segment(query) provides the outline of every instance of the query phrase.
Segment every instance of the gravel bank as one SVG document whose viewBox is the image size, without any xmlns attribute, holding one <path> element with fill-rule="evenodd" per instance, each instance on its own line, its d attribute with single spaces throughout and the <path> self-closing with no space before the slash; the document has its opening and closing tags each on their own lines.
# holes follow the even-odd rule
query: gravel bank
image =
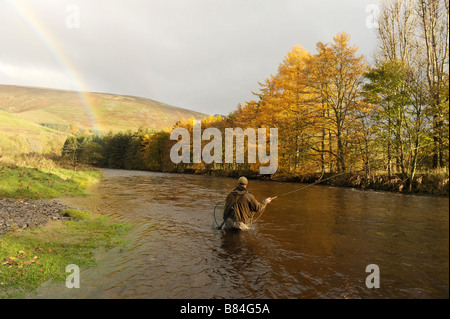
<svg viewBox="0 0 450 319">
<path fill-rule="evenodd" d="M 6 232 L 20 228 L 32 228 L 39 225 L 43 225 L 52 220 L 66 220 L 70 218 L 59 215 L 59 213 L 68 207 L 54 200 L 50 201 L 26 199 L 20 199 L 0 198 L 0 235 Z"/>
</svg>

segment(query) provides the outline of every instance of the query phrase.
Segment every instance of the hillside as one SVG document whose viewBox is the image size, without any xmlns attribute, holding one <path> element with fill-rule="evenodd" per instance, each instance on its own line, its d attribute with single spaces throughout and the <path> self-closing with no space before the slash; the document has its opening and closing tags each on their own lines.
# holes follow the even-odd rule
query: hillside
<svg viewBox="0 0 450 319">
<path fill-rule="evenodd" d="M 40 124 L 44 123 L 51 127 L 56 125 L 61 126 L 73 125 L 81 129 L 108 131 L 121 131 L 131 129 L 137 129 L 140 125 L 152 129 L 163 129 L 170 128 L 177 120 L 194 117 L 199 119 L 204 118 L 205 114 L 200 113 L 169 105 L 146 98 L 102 93 L 83 93 L 85 103 L 78 93 L 73 91 L 6 85 L 0 85 L 0 109 L 32 122 Z"/>
<path fill-rule="evenodd" d="M 24 119 L 16 115 L 5 112 L 0 110 L 0 155 L 9 154 L 15 154 L 35 152 L 36 153 L 59 153 L 65 140 L 68 135 L 67 133 L 61 132 L 45 127 Z"/>
</svg>

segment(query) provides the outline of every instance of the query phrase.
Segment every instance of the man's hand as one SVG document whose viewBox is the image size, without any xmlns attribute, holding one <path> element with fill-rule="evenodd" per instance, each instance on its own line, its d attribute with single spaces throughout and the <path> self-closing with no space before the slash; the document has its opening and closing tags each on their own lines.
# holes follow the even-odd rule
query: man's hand
<svg viewBox="0 0 450 319">
<path fill-rule="evenodd" d="M 278 197 L 272 197 L 274 198 L 268 197 L 270 198 L 266 198 L 265 200 L 268 204 L 269 203 L 274 199 Z"/>
</svg>

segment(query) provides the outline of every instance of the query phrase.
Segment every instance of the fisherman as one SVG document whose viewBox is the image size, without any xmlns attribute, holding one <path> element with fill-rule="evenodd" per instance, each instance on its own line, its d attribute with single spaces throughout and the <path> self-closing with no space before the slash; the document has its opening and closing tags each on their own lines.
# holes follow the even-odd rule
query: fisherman
<svg viewBox="0 0 450 319">
<path fill-rule="evenodd" d="M 257 213 L 261 213 L 271 201 L 273 198 L 269 197 L 259 203 L 254 196 L 247 189 L 248 181 L 246 177 L 243 176 L 238 179 L 238 186 L 230 192 L 226 199 L 226 202 L 224 210 L 224 229 L 231 230 L 248 230 L 253 216 Z"/>
</svg>

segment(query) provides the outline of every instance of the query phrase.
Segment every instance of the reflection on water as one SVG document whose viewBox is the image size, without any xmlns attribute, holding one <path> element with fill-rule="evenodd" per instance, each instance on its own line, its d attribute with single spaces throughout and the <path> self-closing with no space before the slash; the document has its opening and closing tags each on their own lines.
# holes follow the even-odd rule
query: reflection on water
<svg viewBox="0 0 450 319">
<path fill-rule="evenodd" d="M 105 170 L 105 178 L 98 184 L 89 188 L 92 197 L 62 199 L 64 203 L 81 209 L 104 212 L 117 221 L 131 224 L 133 228 L 128 237 L 130 244 L 126 249 L 116 248 L 110 251 L 99 253 L 99 266 L 81 272 L 81 289 L 68 289 L 62 284 L 58 285 L 47 283 L 28 297 L 52 298 L 449 298 L 449 246 L 449 199 L 440 197 L 413 196 L 321 186 L 314 186 L 273 201 L 249 232 L 229 232 L 213 230 L 211 226 L 214 204 L 223 200 L 236 183 L 234 179 L 199 176 L 114 170 Z M 298 184 L 252 181 L 248 188 L 259 200 L 294 189 Z M 368 289 L 365 285 L 367 264 L 377 264 L 380 269 L 380 289 Z"/>
</svg>

